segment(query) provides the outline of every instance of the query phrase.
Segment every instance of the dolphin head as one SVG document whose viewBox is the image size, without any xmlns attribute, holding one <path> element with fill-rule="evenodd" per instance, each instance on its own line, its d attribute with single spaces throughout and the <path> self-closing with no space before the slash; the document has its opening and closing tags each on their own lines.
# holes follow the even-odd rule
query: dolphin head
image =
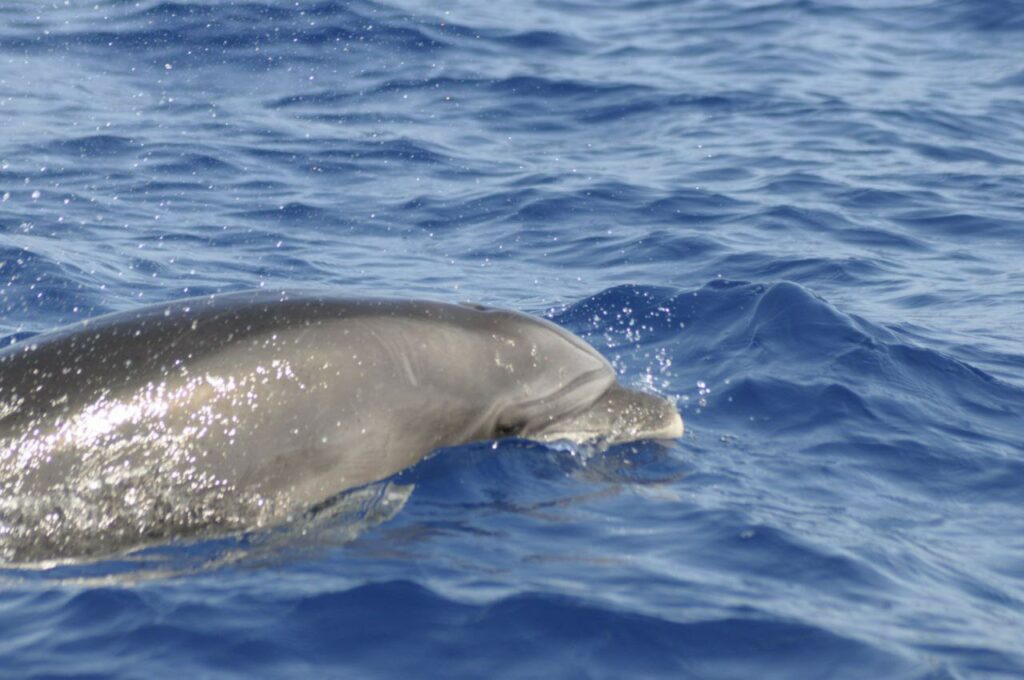
<svg viewBox="0 0 1024 680">
<path fill-rule="evenodd" d="M 473 305 L 473 309 L 485 315 L 494 353 L 494 365 L 487 369 L 501 371 L 507 388 L 492 407 L 482 433 L 487 438 L 519 437 L 546 442 L 555 441 L 620 443 L 645 439 L 674 439 L 682 436 L 684 428 L 682 418 L 672 402 L 662 397 L 623 387 L 617 381 L 614 369 L 605 358 L 583 340 L 551 322 L 516 312 L 486 308 Z"/>
</svg>

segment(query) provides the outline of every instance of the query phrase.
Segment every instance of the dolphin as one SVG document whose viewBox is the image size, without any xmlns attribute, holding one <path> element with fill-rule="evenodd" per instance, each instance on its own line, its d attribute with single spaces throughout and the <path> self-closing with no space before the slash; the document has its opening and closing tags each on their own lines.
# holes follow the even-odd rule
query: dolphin
<svg viewBox="0 0 1024 680">
<path fill-rule="evenodd" d="M 667 399 L 622 387 L 608 361 L 584 341 L 551 322 L 517 312 L 471 304 L 249 291 L 188 299 L 102 316 L 31 338 L 0 351 L 0 560 L 60 559 L 109 554 L 171 539 L 222 534 L 280 524 L 355 488 L 390 477 L 441 447 L 511 437 L 542 441 L 607 442 L 677 438 L 683 434 L 683 420 Z"/>
</svg>

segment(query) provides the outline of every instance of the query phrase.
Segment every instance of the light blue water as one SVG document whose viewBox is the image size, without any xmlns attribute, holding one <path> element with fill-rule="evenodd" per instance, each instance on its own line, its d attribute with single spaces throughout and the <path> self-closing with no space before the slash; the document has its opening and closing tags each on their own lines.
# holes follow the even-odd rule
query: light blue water
<svg viewBox="0 0 1024 680">
<path fill-rule="evenodd" d="M 0 677 L 432 677 L 955 678 L 1024 676 L 1024 5 L 1014 0 L 586 2 L 181 2 L 13 2 L 0 6 L 0 334 L 12 341 L 92 315 L 195 294 L 266 286 L 484 302 L 546 315 L 587 338 L 614 362 L 625 382 L 677 397 L 689 428 L 681 443 L 619 447 L 593 456 L 519 441 L 446 449 L 392 481 L 415 487 L 400 511 L 381 501 L 309 529 L 158 548 L 135 558 L 51 570 L 5 569 L 0 594 Z"/>
</svg>

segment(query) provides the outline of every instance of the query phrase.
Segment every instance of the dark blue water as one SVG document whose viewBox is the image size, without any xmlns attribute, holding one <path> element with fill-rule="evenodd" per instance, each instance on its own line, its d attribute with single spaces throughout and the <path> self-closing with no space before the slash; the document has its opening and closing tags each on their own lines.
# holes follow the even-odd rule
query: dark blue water
<svg viewBox="0 0 1024 680">
<path fill-rule="evenodd" d="M 676 397 L 688 424 L 683 441 L 585 452 L 518 441 L 447 449 L 400 475 L 357 509 L 312 526 L 191 545 L 169 545 L 96 564 L 3 571 L 0 589 L 0 677 L 187 677 L 945 678 L 1024 677 L 1024 5 L 1015 0 L 597 2 L 592 0 L 322 2 L 98 0 L 86 3 L 8 0 L 0 8 L 0 332 L 9 342 L 92 315 L 197 294 L 265 286 L 478 301 L 546 315 L 587 338 L 614 362 L 625 383 Z"/>
</svg>

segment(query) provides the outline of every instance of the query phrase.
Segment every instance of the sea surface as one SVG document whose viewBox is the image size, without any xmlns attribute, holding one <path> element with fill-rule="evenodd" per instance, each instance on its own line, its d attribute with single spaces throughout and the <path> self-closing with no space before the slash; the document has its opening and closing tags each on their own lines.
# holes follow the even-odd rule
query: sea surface
<svg viewBox="0 0 1024 680">
<path fill-rule="evenodd" d="M 195 295 L 260 287 L 479 302 L 546 316 L 586 338 L 613 362 L 623 382 L 677 399 L 688 429 L 683 440 L 593 450 L 512 440 L 445 449 L 389 481 L 362 491 L 324 522 L 213 541 L 169 544 L 95 563 L 0 568 L 0 678 L 170 678 L 1024 678 L 1024 5 L 1018 0 L 732 0 L 310 1 L 5 0 L 0 6 L 0 340 L 5 345 L 87 317 Z"/>
</svg>

